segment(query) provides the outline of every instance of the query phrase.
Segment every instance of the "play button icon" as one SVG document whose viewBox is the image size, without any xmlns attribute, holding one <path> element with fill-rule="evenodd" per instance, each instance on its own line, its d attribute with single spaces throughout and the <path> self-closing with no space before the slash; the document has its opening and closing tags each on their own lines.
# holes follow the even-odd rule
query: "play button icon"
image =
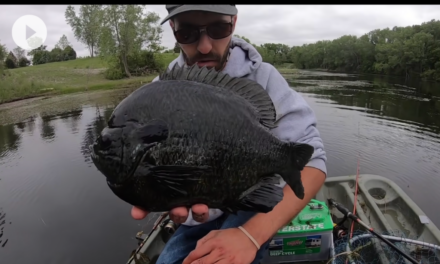
<svg viewBox="0 0 440 264">
<path fill-rule="evenodd" d="M 36 32 L 37 31 L 32 30 L 30 27 L 26 25 L 26 39 L 28 39 L 33 36 Z"/>
<path fill-rule="evenodd" d="M 15 44 L 25 50 L 31 50 L 40 47 L 45 41 L 47 37 L 47 28 L 45 24 L 39 17 L 32 15 L 25 15 L 16 20 L 12 28 L 12 36 Z"/>
</svg>

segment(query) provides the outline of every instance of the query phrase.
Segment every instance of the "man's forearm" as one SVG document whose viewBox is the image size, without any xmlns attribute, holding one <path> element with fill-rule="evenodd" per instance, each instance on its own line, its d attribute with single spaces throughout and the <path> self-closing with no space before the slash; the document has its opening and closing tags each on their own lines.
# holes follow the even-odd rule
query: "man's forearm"
<svg viewBox="0 0 440 264">
<path fill-rule="evenodd" d="M 302 209 L 306 206 L 319 190 L 325 181 L 325 174 L 321 171 L 315 168 L 309 167 L 305 167 L 301 174 L 302 181 L 305 191 L 305 196 L 303 200 L 299 199 L 287 184 L 283 189 L 284 195 L 283 200 L 278 204 L 275 207 L 272 211 L 266 214 L 261 213 L 256 215 L 243 225 L 243 226 L 257 241 L 261 246 L 269 239 L 281 228 L 287 224 L 290 220 L 297 216 Z"/>
</svg>

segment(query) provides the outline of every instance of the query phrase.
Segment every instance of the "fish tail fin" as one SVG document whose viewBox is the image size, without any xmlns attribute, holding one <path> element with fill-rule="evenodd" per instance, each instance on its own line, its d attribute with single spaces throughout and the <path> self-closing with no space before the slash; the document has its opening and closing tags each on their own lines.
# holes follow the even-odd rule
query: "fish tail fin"
<svg viewBox="0 0 440 264">
<path fill-rule="evenodd" d="M 289 185 L 292 190 L 298 198 L 303 199 L 305 194 L 303 185 L 301 179 L 301 172 L 306 165 L 309 161 L 314 152 L 314 148 L 310 145 L 301 143 L 288 142 L 287 146 L 291 159 L 284 171 L 280 173 L 281 177 L 285 180 L 286 184 Z"/>
<path fill-rule="evenodd" d="M 236 214 L 238 210 L 245 211 L 250 211 L 263 213 L 267 213 L 273 210 L 273 209 L 283 198 L 283 189 L 280 185 L 280 178 L 276 175 L 264 177 L 256 184 L 244 192 L 243 192 L 239 201 L 235 203 L 231 206 L 225 209 L 231 213 Z"/>
</svg>

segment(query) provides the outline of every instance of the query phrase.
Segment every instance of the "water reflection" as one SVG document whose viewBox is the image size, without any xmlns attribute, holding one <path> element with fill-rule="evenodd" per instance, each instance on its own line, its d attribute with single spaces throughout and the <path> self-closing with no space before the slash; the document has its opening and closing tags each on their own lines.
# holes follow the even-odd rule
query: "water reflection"
<svg viewBox="0 0 440 264">
<path fill-rule="evenodd" d="M 16 130 L 17 125 L 8 125 L 4 126 L 0 126 L 0 165 L 2 160 L 17 151 L 20 144 L 21 137 L 19 131 Z"/>
<path fill-rule="evenodd" d="M 299 77 L 295 80 L 290 81 L 291 85 L 301 92 L 313 94 L 315 98 L 322 99 L 331 99 L 332 103 L 341 106 L 349 106 L 349 108 L 345 107 L 340 107 L 340 109 L 352 110 L 365 112 L 373 115 L 378 118 L 397 119 L 405 123 L 416 124 L 422 128 L 440 134 L 440 85 L 435 83 L 411 81 L 403 82 L 397 79 L 373 76 L 349 77 L 334 76 L 329 78 L 328 76 L 317 78 L 314 76 L 305 75 L 304 77 Z M 390 80 L 399 83 L 389 83 Z M 357 82 L 357 86 L 352 84 Z"/>
<path fill-rule="evenodd" d="M 81 119 L 83 109 L 81 108 L 73 110 L 60 114 L 59 117 L 60 117 L 62 122 L 66 125 L 72 134 L 74 134 L 78 133 L 80 129 L 79 127 L 79 123 Z"/>
<path fill-rule="evenodd" d="M 24 120 L 21 122 L 16 123 L 16 125 L 20 132 L 24 134 L 25 133 L 29 134 L 27 135 L 31 135 L 34 133 L 36 121 L 37 116 L 35 115 L 33 115 L 28 118 Z"/>
<path fill-rule="evenodd" d="M 429 207 L 430 201 L 440 199 L 440 182 L 439 178 L 440 172 L 440 84 L 423 82 L 398 80 L 394 78 L 384 78 L 376 76 L 334 75 L 328 73 L 323 77 L 312 76 L 320 73 L 310 74 L 306 72 L 290 82 L 295 89 L 301 92 L 317 114 L 318 126 L 324 141 L 328 159 L 327 165 L 329 176 L 356 174 L 358 158 L 360 161 L 360 172 L 381 175 L 385 176 L 397 183 L 429 216 L 440 227 L 440 214 L 432 211 Z"/>
<path fill-rule="evenodd" d="M 1 248 L 5 247 L 8 241 L 9 240 L 5 237 L 3 237 L 4 231 L 3 231 L 6 224 L 6 218 L 5 220 L 6 215 L 3 211 L 1 207 L 0 209 L 0 246 Z"/>
<path fill-rule="evenodd" d="M 92 164 L 90 154 L 90 150 L 89 146 L 93 143 L 107 124 L 107 120 L 109 120 L 114 108 L 110 107 L 102 109 L 100 107 L 96 107 L 95 113 L 96 117 L 91 122 L 87 124 L 85 133 L 82 141 L 81 148 L 81 152 L 84 157 L 84 161 L 87 163 Z"/>
<path fill-rule="evenodd" d="M 113 195 L 106 184 L 105 179 L 89 162 L 83 160 L 89 156 L 87 147 L 96 137 L 105 125 L 105 121 L 111 114 L 113 107 L 100 105 L 95 107 L 88 106 L 58 115 L 40 116 L 40 112 L 35 118 L 14 125 L 0 126 L 1 135 L 0 182 L 0 224 L 0 250 L 1 262 L 10 263 L 109 263 L 126 261 L 132 249 L 136 246 L 135 235 L 147 222 L 137 222 L 130 218 L 130 206 Z M 22 254 L 22 248 L 26 248 L 26 254 Z M 1 247 L 7 241 L 5 248 Z"/>
</svg>

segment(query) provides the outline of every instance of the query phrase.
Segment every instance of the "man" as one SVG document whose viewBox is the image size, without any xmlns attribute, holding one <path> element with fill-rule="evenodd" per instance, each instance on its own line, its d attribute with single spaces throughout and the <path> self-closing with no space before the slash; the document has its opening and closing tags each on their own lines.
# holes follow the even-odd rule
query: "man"
<svg viewBox="0 0 440 264">
<path fill-rule="evenodd" d="M 181 66 L 185 64 L 190 66 L 196 63 L 200 66 L 214 67 L 234 77 L 245 77 L 257 81 L 265 88 L 273 100 L 277 114 L 277 127 L 272 130 L 273 134 L 281 139 L 306 143 L 314 146 L 315 151 L 310 161 L 301 173 L 306 196 L 302 200 L 298 199 L 288 185 L 283 180 L 284 190 L 284 198 L 272 211 L 266 214 L 240 211 L 237 215 L 227 214 L 215 209 L 208 209 L 206 205 L 195 205 L 189 210 L 185 208 L 175 208 L 169 214 L 173 221 L 181 224 L 167 244 L 157 262 L 159 264 L 193 263 L 204 264 L 258 264 L 267 250 L 268 244 L 277 231 L 284 226 L 301 211 L 322 186 L 326 176 L 326 158 L 322 141 L 316 126 L 316 119 L 313 112 L 301 96 L 290 88 L 284 78 L 272 65 L 262 62 L 262 57 L 253 46 L 243 40 L 232 37 L 237 21 L 237 10 L 235 5 L 166 5 L 169 14 L 161 23 L 168 21 L 182 50 L 180 56 L 169 64 L 170 69 L 176 62 Z M 142 219 L 148 214 L 135 207 L 132 210 L 132 218 Z"/>
</svg>

